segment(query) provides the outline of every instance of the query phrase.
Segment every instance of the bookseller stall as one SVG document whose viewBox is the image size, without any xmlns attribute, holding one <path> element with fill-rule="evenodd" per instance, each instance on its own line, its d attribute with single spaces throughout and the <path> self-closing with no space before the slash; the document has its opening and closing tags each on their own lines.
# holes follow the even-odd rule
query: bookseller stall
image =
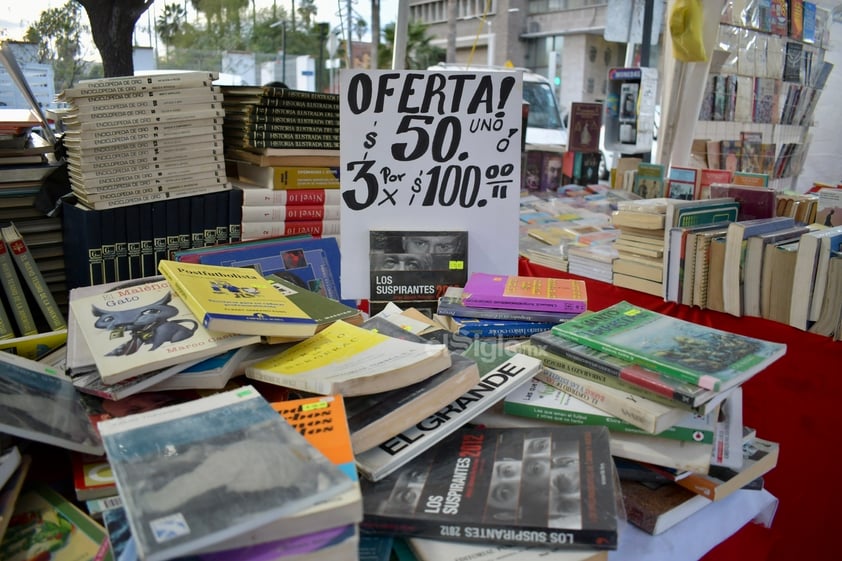
<svg viewBox="0 0 842 561">
<path fill-rule="evenodd" d="M 834 547 L 828 538 L 836 531 L 837 493 L 829 479 L 835 468 L 829 447 L 839 440 L 835 432 L 839 422 L 833 416 L 842 387 L 836 365 L 842 356 L 842 345 L 827 338 L 804 332 L 783 324 L 753 317 L 739 317 L 664 301 L 658 297 L 585 278 L 589 286 L 589 309 L 597 310 L 623 300 L 672 316 L 733 332 L 787 344 L 787 354 L 744 384 L 744 423 L 779 442 L 782 450 L 778 466 L 765 476 L 765 487 L 781 501 L 770 529 L 756 524 L 748 524 L 705 556 L 704 561 L 744 559 L 784 560 L 803 558 L 825 559 Z M 580 278 L 538 265 L 522 258 L 519 263 L 519 275 Z"/>
</svg>

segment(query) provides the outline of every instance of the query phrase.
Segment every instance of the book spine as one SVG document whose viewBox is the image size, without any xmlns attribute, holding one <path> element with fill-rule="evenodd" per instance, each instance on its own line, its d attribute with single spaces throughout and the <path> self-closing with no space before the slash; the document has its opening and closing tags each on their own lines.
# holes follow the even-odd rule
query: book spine
<svg viewBox="0 0 842 561">
<path fill-rule="evenodd" d="M 155 186 L 161 189 L 171 188 L 176 183 L 180 184 L 185 179 L 209 176 L 218 177 L 225 177 L 225 169 L 224 162 L 220 160 L 207 162 L 194 166 L 190 166 L 188 161 L 178 164 L 159 166 L 129 166 L 123 169 L 97 172 L 98 175 L 85 176 L 77 175 L 71 171 L 70 176 L 72 182 L 82 188 L 88 196 L 102 195 L 110 193 L 128 191 L 130 186 Z"/>
<path fill-rule="evenodd" d="M 5 309 L 5 305 L 0 301 L 0 340 L 10 339 L 15 337 L 15 333 L 9 317 Z"/>
<path fill-rule="evenodd" d="M 268 122 L 230 121 L 230 125 L 226 123 L 226 129 L 236 132 L 239 131 L 248 134 L 276 133 L 287 132 L 292 128 L 300 132 L 339 134 L 340 128 L 337 122 L 329 120 L 321 120 L 317 122 L 307 122 L 310 120 L 293 124 L 286 123 Z"/>
<path fill-rule="evenodd" d="M 0 235 L 0 278 L 7 300 L 21 336 L 37 334 L 37 329 L 34 318 L 27 303 L 25 294 L 10 254 L 10 250 Z"/>
<path fill-rule="evenodd" d="M 229 230 L 228 219 L 229 199 L 232 195 L 231 189 L 210 194 L 209 197 L 213 199 L 216 212 L 214 220 L 214 226 L 216 233 L 215 243 L 218 245 L 229 243 Z"/>
<path fill-rule="evenodd" d="M 224 159 L 224 148 L 222 140 L 188 137 L 169 140 L 165 139 L 155 142 L 146 142 L 114 145 L 106 147 L 100 147 L 92 151 L 78 151 L 74 154 L 70 154 L 68 158 L 69 165 L 81 169 L 105 169 L 127 165 L 152 165 L 166 162 L 190 160 L 198 156 L 213 156 Z"/>
<path fill-rule="evenodd" d="M 149 158 L 150 161 L 119 161 L 104 163 L 86 163 L 83 167 L 70 162 L 69 167 L 70 177 L 80 182 L 84 182 L 87 187 L 100 186 L 108 187 L 120 183 L 120 179 L 125 177 L 138 179 L 151 178 L 163 178 L 185 174 L 185 169 L 195 173 L 212 170 L 224 171 L 224 157 L 207 151 L 189 153 L 178 158 L 163 159 Z"/>
<path fill-rule="evenodd" d="M 458 334 L 470 337 L 528 337 L 533 334 L 545 331 L 554 325 L 554 323 L 515 322 L 508 325 L 501 321 L 493 322 L 471 320 L 468 318 L 454 317 L 454 319 L 459 325 Z"/>
<path fill-rule="evenodd" d="M 74 88 L 68 88 L 63 93 L 63 99 L 82 97 L 115 94 L 121 94 L 133 92 L 144 92 L 157 89 L 178 89 L 198 87 L 212 87 L 214 80 L 219 77 L 215 72 L 199 73 L 192 73 L 179 73 L 145 76 L 140 76 L 87 80 L 79 84 Z"/>
<path fill-rule="evenodd" d="M 151 219 L 152 249 L 153 251 L 152 264 L 153 275 L 158 273 L 157 266 L 160 261 L 167 258 L 167 200 L 162 200 L 151 203 Z"/>
<path fill-rule="evenodd" d="M 117 276 L 116 257 L 116 232 L 115 209 L 102 210 L 101 223 L 101 250 L 103 269 L 104 282 L 109 283 L 118 280 Z"/>
<path fill-rule="evenodd" d="M 211 178 L 204 181 L 198 180 L 199 185 L 179 188 L 165 191 L 145 192 L 145 188 L 124 193 L 116 194 L 112 197 L 93 200 L 81 197 L 87 206 L 97 210 L 101 210 L 123 206 L 146 203 L 193 196 L 230 188 L 230 184 L 226 183 L 224 178 Z"/>
<path fill-rule="evenodd" d="M 170 203 L 176 205 L 178 214 L 182 218 L 179 222 L 178 239 L 179 237 L 179 251 L 190 249 L 192 240 L 192 235 L 191 228 L 192 224 L 190 220 L 192 200 L 200 197 L 186 197 L 178 199 Z"/>
<path fill-rule="evenodd" d="M 271 86 L 265 88 L 264 98 L 269 99 L 286 99 L 326 103 L 335 105 L 339 105 L 339 98 L 337 94 L 322 92 L 318 92 Z"/>
<path fill-rule="evenodd" d="M 138 97 L 130 99 L 102 100 L 94 104 L 74 104 L 69 116 L 74 118 L 97 121 L 148 113 L 157 114 L 175 111 L 181 112 L 195 109 L 200 103 L 203 108 L 207 104 L 221 104 L 224 100 L 222 94 L 215 94 L 208 88 L 207 90 L 198 90 L 196 95 L 186 90 L 182 90 L 182 95 L 169 97 L 153 97 L 154 94 L 148 94 L 144 97 Z"/>
<path fill-rule="evenodd" d="M 308 112 L 304 114 L 294 113 L 283 113 L 268 111 L 264 108 L 252 109 L 251 105 L 247 110 L 226 108 L 226 121 L 231 122 L 239 122 L 244 127 L 256 130 L 266 130 L 281 129 L 299 126 L 313 126 L 333 128 L 339 128 L 339 121 L 336 115 L 326 115 L 316 112 Z"/>
<path fill-rule="evenodd" d="M 583 301 L 551 299 L 532 298 L 528 300 L 523 299 L 513 300 L 491 296 L 471 294 L 469 299 L 464 299 L 465 304 L 469 306 L 486 307 L 505 308 L 534 311 L 573 313 L 581 313 L 585 311 L 586 305 Z"/>
<path fill-rule="evenodd" d="M 127 280 L 131 278 L 129 273 L 128 252 L 126 221 L 126 207 L 114 208 L 115 232 L 115 261 L 117 273 L 117 280 Z"/>
<path fill-rule="evenodd" d="M 290 139 L 286 140 L 258 139 L 252 139 L 241 137 L 233 137 L 225 136 L 226 140 L 229 140 L 235 144 L 258 149 L 263 148 L 294 149 L 340 149 L 339 141 L 330 138 L 318 139 Z"/>
<path fill-rule="evenodd" d="M 310 206 L 315 205 L 340 205 L 339 190 L 328 191 L 323 188 L 287 190 L 281 190 L 257 188 L 249 188 L 247 189 L 238 189 L 243 195 L 243 207 L 280 206 L 284 205 L 288 207 L 302 205 Z"/>
<path fill-rule="evenodd" d="M 69 104 L 73 107 L 79 109 L 97 107 L 104 103 L 119 102 L 124 103 L 149 99 L 162 100 L 168 98 L 211 96 L 211 95 L 222 96 L 221 88 L 215 86 L 204 88 L 200 87 L 155 89 L 147 91 L 113 92 L 99 95 L 77 96 L 70 99 Z"/>
<path fill-rule="evenodd" d="M 166 280 L 170 287 L 177 296 L 183 300 L 185 304 L 190 310 L 199 322 L 207 329 L 208 318 L 206 314 L 198 300 L 193 295 L 177 278 L 170 270 L 167 262 L 162 262 L 159 267 L 159 272 Z"/>
<path fill-rule="evenodd" d="M 65 260 L 68 265 L 66 271 L 66 281 L 69 289 L 84 286 L 95 286 L 105 282 L 102 265 L 101 236 L 101 224 L 102 212 L 88 209 L 79 204 L 62 203 L 63 222 L 63 245 Z"/>
<path fill-rule="evenodd" d="M 299 110 L 305 110 L 317 112 L 324 114 L 339 113 L 340 106 L 338 97 L 332 100 L 325 102 L 314 99 L 300 99 L 277 97 L 269 97 L 265 96 L 261 98 L 261 106 L 290 110 L 296 111 Z"/>
<path fill-rule="evenodd" d="M 498 320 L 512 320 L 536 322 L 547 322 L 560 323 L 575 316 L 577 314 L 561 314 L 549 312 L 533 312 L 521 310 L 512 310 L 488 308 L 470 308 L 461 304 L 461 299 L 444 296 L 439 299 L 437 311 L 439 315 L 468 317 L 472 318 Z"/>
<path fill-rule="evenodd" d="M 141 226 L 142 206 L 148 208 L 148 205 L 132 205 L 125 207 L 125 219 L 128 269 L 128 279 L 136 279 L 144 277 L 142 264 L 143 252 L 141 234 Z"/>
<path fill-rule="evenodd" d="M 234 243 L 242 240 L 242 216 L 244 196 L 245 192 L 240 189 L 234 189 L 229 192 L 228 209 L 228 233 L 229 243 Z"/>
<path fill-rule="evenodd" d="M 241 137 L 249 139 L 276 140 L 294 140 L 305 139 L 321 140 L 326 138 L 338 140 L 339 136 L 339 127 L 306 126 L 306 125 L 291 127 L 282 127 L 258 129 L 226 124 L 223 128 L 223 133 L 235 137 Z"/>
<path fill-rule="evenodd" d="M 130 126 L 127 130 L 115 129 L 92 131 L 84 136 L 69 130 L 67 142 L 69 156 L 76 152 L 84 153 L 90 151 L 111 147 L 115 150 L 124 150 L 123 145 L 133 145 L 151 147 L 164 147 L 168 145 L 177 143 L 177 139 L 196 136 L 205 137 L 207 142 L 215 142 L 221 139 L 223 118 L 208 119 L 204 124 L 197 123 L 191 126 L 185 126 L 184 122 L 169 123 L 165 122 L 154 125 L 140 126 Z"/>
<path fill-rule="evenodd" d="M 156 114 L 148 112 L 140 112 L 136 114 L 96 122 L 84 121 L 77 123 L 68 123 L 68 129 L 80 132 L 83 136 L 96 131 L 111 130 L 115 132 L 134 129 L 135 127 L 150 128 L 168 123 L 178 122 L 187 129 L 190 121 L 202 119 L 215 118 L 222 120 L 224 116 L 224 110 L 220 104 L 209 104 L 206 108 L 189 112 L 176 111 L 163 114 Z"/>
<path fill-rule="evenodd" d="M 320 235 L 337 235 L 340 233 L 339 226 L 339 220 L 327 220 L 323 221 L 277 222 L 242 222 L 241 236 L 243 240 L 248 240 L 256 238 L 286 236 L 303 234 Z"/>
<path fill-rule="evenodd" d="M 67 328 L 65 319 L 56 301 L 26 244 L 13 225 L 3 228 L 3 236 L 16 263 L 31 292 L 36 300 L 51 329 L 56 330 Z"/>
<path fill-rule="evenodd" d="M 340 216 L 340 205 L 288 205 L 266 206 L 244 206 L 242 220 L 246 222 L 254 222 L 273 221 L 290 222 L 324 220 L 338 220 Z"/>
<path fill-rule="evenodd" d="M 204 233 L 205 221 L 205 213 L 202 196 L 195 196 L 186 199 L 190 203 L 189 216 L 190 242 L 190 248 L 199 248 L 205 246 L 205 237 Z"/>
</svg>

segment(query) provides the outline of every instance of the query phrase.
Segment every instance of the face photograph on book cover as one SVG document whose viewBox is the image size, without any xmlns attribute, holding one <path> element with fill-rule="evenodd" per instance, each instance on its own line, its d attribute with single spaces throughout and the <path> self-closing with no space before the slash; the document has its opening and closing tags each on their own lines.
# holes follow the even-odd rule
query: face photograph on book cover
<svg viewBox="0 0 842 561">
<path fill-rule="evenodd" d="M 415 462 L 411 468 L 404 471 L 399 475 L 392 489 L 388 499 L 381 505 L 380 512 L 384 514 L 409 514 L 415 512 L 428 476 L 431 465 L 432 456 L 428 455 L 421 461 Z"/>
</svg>

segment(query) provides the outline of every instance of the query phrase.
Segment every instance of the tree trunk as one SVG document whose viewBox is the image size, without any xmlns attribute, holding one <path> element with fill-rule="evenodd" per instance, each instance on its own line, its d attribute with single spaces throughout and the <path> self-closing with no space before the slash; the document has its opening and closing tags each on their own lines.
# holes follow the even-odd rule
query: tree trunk
<svg viewBox="0 0 842 561">
<path fill-rule="evenodd" d="M 126 76 L 133 75 L 134 71 L 133 62 L 133 46 L 132 42 L 135 25 L 140 16 L 148 10 L 155 0 L 77 0 L 84 8 L 89 18 L 93 40 L 101 55 L 105 77 Z"/>
</svg>

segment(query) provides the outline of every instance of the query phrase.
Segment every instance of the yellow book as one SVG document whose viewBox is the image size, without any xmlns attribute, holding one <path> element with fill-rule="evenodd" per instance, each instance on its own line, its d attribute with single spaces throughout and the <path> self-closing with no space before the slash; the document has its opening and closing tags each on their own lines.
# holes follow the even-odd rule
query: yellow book
<svg viewBox="0 0 842 561">
<path fill-rule="evenodd" d="M 304 339 L 314 334 L 319 327 L 319 323 L 253 268 L 220 266 L 162 260 L 159 264 L 159 271 L 205 328 L 221 332 L 283 337 L 294 339 Z"/>
<path fill-rule="evenodd" d="M 247 367 L 245 373 L 248 378 L 303 391 L 326 395 L 339 393 L 346 397 L 390 391 L 420 381 L 451 366 L 451 357 L 445 345 L 415 342 L 392 337 L 342 321 L 337 321 L 317 334 L 282 351 L 276 355 Z"/>
</svg>

